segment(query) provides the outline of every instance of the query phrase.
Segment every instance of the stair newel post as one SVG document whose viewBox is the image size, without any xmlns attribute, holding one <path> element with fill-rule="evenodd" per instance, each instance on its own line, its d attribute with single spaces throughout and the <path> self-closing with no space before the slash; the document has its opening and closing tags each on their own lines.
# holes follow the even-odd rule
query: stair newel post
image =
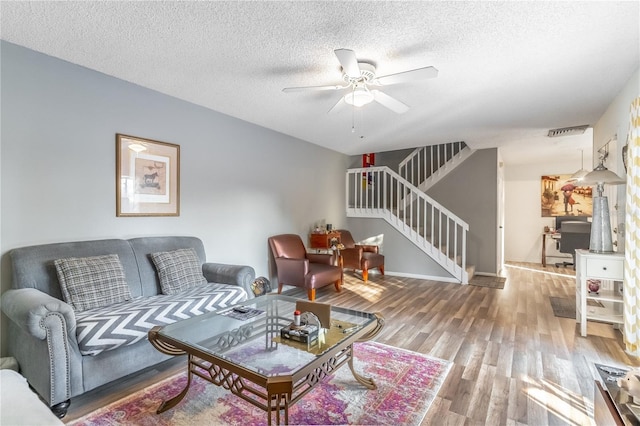
<svg viewBox="0 0 640 426">
<path fill-rule="evenodd" d="M 466 272 L 466 234 L 465 229 L 463 229 L 462 242 L 463 240 L 461 251 L 461 275 L 460 279 L 463 284 L 468 284 L 468 280 L 464 279 Z"/>
</svg>

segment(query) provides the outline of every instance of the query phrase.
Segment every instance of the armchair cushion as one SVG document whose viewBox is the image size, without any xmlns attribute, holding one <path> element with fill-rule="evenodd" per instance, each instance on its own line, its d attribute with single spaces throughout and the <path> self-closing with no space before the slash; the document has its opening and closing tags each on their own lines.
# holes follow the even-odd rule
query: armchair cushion
<svg viewBox="0 0 640 426">
<path fill-rule="evenodd" d="M 126 281 L 124 271 L 117 254 L 79 258 L 75 257 L 55 260 L 54 262 L 64 300 L 77 311 L 83 311 L 88 309 L 101 307 L 132 299 L 131 293 Z"/>
<path fill-rule="evenodd" d="M 202 285 L 207 283 L 202 271 L 202 266 L 197 254 L 193 248 L 181 249 L 165 252 L 158 252 L 150 254 L 158 273 L 161 288 L 163 294 L 168 295 L 176 294 L 199 285 Z"/>
</svg>

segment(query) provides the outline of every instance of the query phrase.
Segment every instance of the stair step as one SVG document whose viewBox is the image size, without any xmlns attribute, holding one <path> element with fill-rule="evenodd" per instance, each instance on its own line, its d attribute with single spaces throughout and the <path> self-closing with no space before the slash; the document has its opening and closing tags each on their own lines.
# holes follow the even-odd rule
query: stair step
<svg viewBox="0 0 640 426">
<path fill-rule="evenodd" d="M 475 274 L 475 265 L 468 265 L 465 269 L 467 273 L 469 282 L 472 279 Z"/>
</svg>

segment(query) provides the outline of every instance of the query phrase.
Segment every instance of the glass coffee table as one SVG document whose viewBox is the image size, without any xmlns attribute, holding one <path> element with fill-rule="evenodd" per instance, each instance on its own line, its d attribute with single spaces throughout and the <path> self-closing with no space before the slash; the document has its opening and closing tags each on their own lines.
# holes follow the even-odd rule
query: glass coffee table
<svg viewBox="0 0 640 426">
<path fill-rule="evenodd" d="M 274 416 L 276 424 L 280 424 L 282 415 L 285 425 L 289 420 L 289 407 L 310 391 L 325 377 L 347 363 L 357 381 L 371 390 L 377 388 L 373 380 L 362 376 L 353 369 L 353 342 L 370 340 L 378 334 L 384 325 L 384 318 L 379 314 L 359 311 L 334 306 L 330 308 L 330 326 L 322 336 L 308 335 L 282 336 L 281 330 L 292 324 L 298 299 L 277 294 L 268 295 L 248 300 L 240 305 L 190 318 L 162 327 L 155 327 L 149 331 L 149 339 L 156 349 L 168 355 L 188 355 L 188 382 L 184 389 L 176 396 L 162 403 L 156 412 L 160 413 L 172 408 L 182 400 L 187 393 L 193 376 L 198 376 L 216 385 L 221 386 L 266 412 L 269 426 Z M 318 318 L 302 314 L 306 318 Z"/>
</svg>

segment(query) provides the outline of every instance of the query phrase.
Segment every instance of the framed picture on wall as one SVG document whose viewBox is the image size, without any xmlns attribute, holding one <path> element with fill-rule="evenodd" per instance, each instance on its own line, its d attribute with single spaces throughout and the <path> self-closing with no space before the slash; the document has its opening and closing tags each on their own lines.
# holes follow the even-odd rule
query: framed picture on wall
<svg viewBox="0 0 640 426">
<path fill-rule="evenodd" d="M 135 216 L 179 216 L 180 196 L 179 192 L 180 176 L 180 149 L 179 145 L 131 136 L 116 133 L 116 216 L 120 217 Z"/>
<path fill-rule="evenodd" d="M 564 175 L 546 175 L 541 177 L 541 217 L 569 216 L 592 216 L 593 209 L 592 190 L 591 186 L 582 186 L 576 181 L 571 179 L 571 174 Z"/>
</svg>

